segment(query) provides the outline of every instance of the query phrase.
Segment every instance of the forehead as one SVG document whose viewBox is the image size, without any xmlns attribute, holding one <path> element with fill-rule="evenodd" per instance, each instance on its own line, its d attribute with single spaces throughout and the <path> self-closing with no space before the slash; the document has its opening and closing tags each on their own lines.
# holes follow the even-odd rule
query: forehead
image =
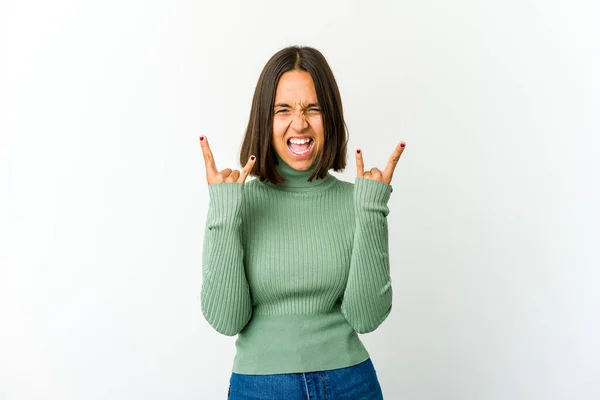
<svg viewBox="0 0 600 400">
<path fill-rule="evenodd" d="M 303 71 L 288 71 L 281 76 L 277 86 L 275 98 L 275 103 L 286 103 L 290 104 L 295 103 L 306 103 L 304 102 L 317 103 L 317 98 L 316 92 L 311 75 L 307 72 Z"/>
</svg>

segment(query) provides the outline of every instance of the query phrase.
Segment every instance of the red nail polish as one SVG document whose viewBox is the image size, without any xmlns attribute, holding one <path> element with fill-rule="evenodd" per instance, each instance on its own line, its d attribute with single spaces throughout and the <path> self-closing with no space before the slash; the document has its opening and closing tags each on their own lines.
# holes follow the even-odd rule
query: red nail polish
<svg viewBox="0 0 600 400">
<path fill-rule="evenodd" d="M 204 136 L 201 136 L 200 139 L 202 142 L 204 140 Z"/>
<path fill-rule="evenodd" d="M 356 150 L 357 154 L 360 154 L 362 152 L 360 151 L 362 150 L 358 149 Z"/>
<path fill-rule="evenodd" d="M 250 158 L 252 161 L 255 160 L 255 156 L 251 156 Z"/>
<path fill-rule="evenodd" d="M 405 143 L 402 142 L 401 145 L 401 147 L 405 147 Z"/>
</svg>

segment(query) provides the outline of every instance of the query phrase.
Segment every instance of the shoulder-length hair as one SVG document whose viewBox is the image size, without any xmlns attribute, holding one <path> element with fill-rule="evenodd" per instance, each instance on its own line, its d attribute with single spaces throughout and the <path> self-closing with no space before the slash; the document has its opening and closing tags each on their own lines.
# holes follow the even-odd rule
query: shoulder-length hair
<svg viewBox="0 0 600 400">
<path fill-rule="evenodd" d="M 312 78 L 320 107 L 325 139 L 323 150 L 315 168 L 308 181 L 312 181 L 315 177 L 324 178 L 330 168 L 340 172 L 346 167 L 346 159 L 348 136 L 347 127 L 344 121 L 342 103 L 338 87 L 332 71 L 322 53 L 312 47 L 291 46 L 281 50 L 272 56 L 263 69 L 257 83 L 254 94 L 248 124 L 243 141 L 240 154 L 240 164 L 244 166 L 251 155 L 256 155 L 257 161 L 249 175 L 257 176 L 262 182 L 266 180 L 275 184 L 279 184 L 285 181 L 278 173 L 276 169 L 277 161 L 275 150 L 272 145 L 274 104 L 276 91 L 280 78 L 285 72 L 296 70 L 308 72 Z"/>
</svg>

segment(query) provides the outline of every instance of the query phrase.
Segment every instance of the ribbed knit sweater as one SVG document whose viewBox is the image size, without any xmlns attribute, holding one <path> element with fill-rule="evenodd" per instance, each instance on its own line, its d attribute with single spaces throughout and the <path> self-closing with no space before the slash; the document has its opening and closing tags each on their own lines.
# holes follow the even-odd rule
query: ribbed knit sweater
<svg viewBox="0 0 600 400">
<path fill-rule="evenodd" d="M 209 185 L 209 203 L 203 247 L 203 278 L 201 290 L 201 309 L 208 323 L 218 332 L 231 336 L 238 334 L 232 372 L 243 374 L 269 374 L 306 372 L 333 369 L 355 365 L 369 358 L 369 354 L 357 334 L 374 331 L 390 314 L 392 303 L 392 289 L 388 250 L 387 203 L 393 190 L 391 185 L 364 178 L 356 178 L 354 183 L 343 181 L 329 174 L 323 179 L 307 180 L 316 165 L 306 171 L 297 171 L 278 157 L 277 169 L 286 182 L 279 185 L 253 178 L 245 183 L 221 183 Z"/>
</svg>

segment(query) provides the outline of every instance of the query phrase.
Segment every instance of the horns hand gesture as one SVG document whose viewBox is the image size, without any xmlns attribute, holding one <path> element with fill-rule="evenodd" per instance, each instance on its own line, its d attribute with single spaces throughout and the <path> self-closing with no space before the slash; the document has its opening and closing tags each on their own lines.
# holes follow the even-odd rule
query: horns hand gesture
<svg viewBox="0 0 600 400">
<path fill-rule="evenodd" d="M 218 171 L 210 148 L 206 136 L 200 136 L 200 143 L 205 163 L 206 175 L 207 181 L 209 185 L 219 183 L 230 182 L 243 184 L 254 165 L 256 160 L 256 156 L 251 156 L 247 163 L 241 171 L 235 170 L 228 168 Z"/>
<path fill-rule="evenodd" d="M 397 164 L 404 150 L 405 146 L 405 142 L 400 142 L 396 147 L 389 160 L 384 170 L 382 171 L 377 168 L 372 168 L 368 171 L 364 171 L 364 166 L 361 149 L 356 150 L 357 177 L 374 180 L 388 184 L 391 184 L 392 177 Z"/>
</svg>

